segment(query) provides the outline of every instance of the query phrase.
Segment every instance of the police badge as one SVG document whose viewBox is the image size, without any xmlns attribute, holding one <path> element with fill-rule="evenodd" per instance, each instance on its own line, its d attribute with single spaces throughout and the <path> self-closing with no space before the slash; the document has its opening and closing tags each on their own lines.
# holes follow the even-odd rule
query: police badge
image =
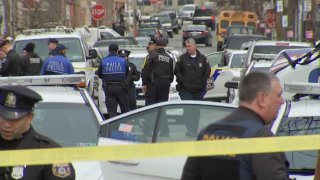
<svg viewBox="0 0 320 180">
<path fill-rule="evenodd" d="M 11 177 L 14 179 L 22 179 L 24 174 L 23 175 L 24 167 L 22 166 L 15 166 L 17 167 L 13 167 L 12 170 Z"/>
<path fill-rule="evenodd" d="M 54 176 L 62 178 L 68 177 L 71 173 L 71 169 L 69 165 L 70 164 L 63 163 L 59 163 L 61 164 L 53 164 L 52 168 L 52 172 Z"/>
</svg>

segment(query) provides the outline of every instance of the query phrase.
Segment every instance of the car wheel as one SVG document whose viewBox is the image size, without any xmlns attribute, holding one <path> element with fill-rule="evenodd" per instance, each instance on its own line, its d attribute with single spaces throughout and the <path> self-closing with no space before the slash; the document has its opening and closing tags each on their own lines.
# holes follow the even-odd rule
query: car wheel
<svg viewBox="0 0 320 180">
<path fill-rule="evenodd" d="M 178 28 L 177 30 L 176 28 L 174 31 L 175 34 L 178 34 L 179 32 Z"/>
</svg>

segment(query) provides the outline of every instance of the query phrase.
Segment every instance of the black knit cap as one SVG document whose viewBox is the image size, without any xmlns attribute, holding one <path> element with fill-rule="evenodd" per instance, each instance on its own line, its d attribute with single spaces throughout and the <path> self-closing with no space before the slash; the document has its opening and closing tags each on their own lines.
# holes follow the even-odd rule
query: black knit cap
<svg viewBox="0 0 320 180">
<path fill-rule="evenodd" d="M 22 49 L 28 52 L 33 52 L 35 47 L 35 44 L 31 42 L 29 43 Z"/>
</svg>

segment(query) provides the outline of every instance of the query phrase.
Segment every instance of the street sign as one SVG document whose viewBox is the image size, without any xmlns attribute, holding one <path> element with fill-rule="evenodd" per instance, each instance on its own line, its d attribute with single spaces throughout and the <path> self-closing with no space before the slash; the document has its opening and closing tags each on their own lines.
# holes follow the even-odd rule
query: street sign
<svg viewBox="0 0 320 180">
<path fill-rule="evenodd" d="M 104 6 L 100 4 L 98 4 L 94 6 L 91 9 L 91 14 L 92 18 L 96 20 L 100 20 L 104 18 L 106 15 L 106 10 Z"/>
<path fill-rule="evenodd" d="M 275 19 L 275 14 L 274 10 L 267 10 L 264 16 L 264 20 L 266 21 L 267 27 L 272 28 L 274 28 L 276 26 Z"/>
</svg>

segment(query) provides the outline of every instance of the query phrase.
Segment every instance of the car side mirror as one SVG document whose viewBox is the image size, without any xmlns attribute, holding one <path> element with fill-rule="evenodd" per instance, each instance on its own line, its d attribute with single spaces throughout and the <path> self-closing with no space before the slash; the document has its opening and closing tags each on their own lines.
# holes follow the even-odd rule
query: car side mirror
<svg viewBox="0 0 320 180">
<path fill-rule="evenodd" d="M 89 52 L 89 58 L 92 59 L 99 57 L 98 56 L 97 51 L 94 49 L 90 49 Z"/>
<path fill-rule="evenodd" d="M 238 81 L 229 81 L 227 82 L 226 82 L 224 86 L 227 88 L 238 89 L 239 83 Z"/>
</svg>

